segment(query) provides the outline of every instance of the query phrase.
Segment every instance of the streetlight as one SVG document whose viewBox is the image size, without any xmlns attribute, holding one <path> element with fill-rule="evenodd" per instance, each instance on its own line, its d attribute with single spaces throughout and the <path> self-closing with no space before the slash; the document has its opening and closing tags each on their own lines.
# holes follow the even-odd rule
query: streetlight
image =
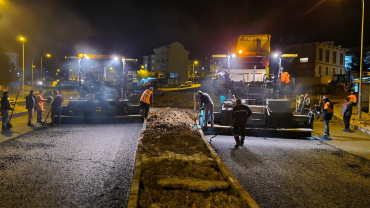
<svg viewBox="0 0 370 208">
<path fill-rule="evenodd" d="M 362 0 L 362 23 L 361 40 L 361 44 L 360 61 L 360 69 L 359 90 L 359 94 L 358 99 L 359 97 L 358 108 L 358 115 L 359 119 L 361 119 L 362 101 L 362 71 L 363 53 L 363 40 L 364 22 L 364 0 Z"/>
<path fill-rule="evenodd" d="M 197 60 L 196 62 L 195 60 L 193 63 L 193 85 L 194 83 L 194 65 L 198 64 Z"/>
<path fill-rule="evenodd" d="M 19 39 L 19 41 L 21 41 L 23 45 L 23 62 L 22 71 L 23 75 L 22 76 L 22 91 L 24 94 L 24 46 L 25 38 L 21 36 Z"/>
<path fill-rule="evenodd" d="M 33 59 L 32 62 L 32 67 L 31 65 L 32 71 L 32 90 L 34 90 L 34 72 L 33 71 L 35 67 L 33 64 Z"/>
<path fill-rule="evenodd" d="M 42 82 L 43 81 L 42 72 L 42 61 L 43 57 L 41 57 L 41 62 L 40 66 L 41 64 L 40 69 L 40 81 Z M 51 56 L 52 55 L 48 53 L 47 52 L 46 57 L 50 58 Z M 40 85 L 40 89 L 42 86 L 43 85 Z"/>
</svg>

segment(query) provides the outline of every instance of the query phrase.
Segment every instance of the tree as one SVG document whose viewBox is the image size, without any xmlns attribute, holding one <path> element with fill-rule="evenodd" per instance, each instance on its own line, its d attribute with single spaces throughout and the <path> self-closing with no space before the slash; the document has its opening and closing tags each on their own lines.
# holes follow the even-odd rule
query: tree
<svg viewBox="0 0 370 208">
<path fill-rule="evenodd" d="M 359 73 L 360 67 L 360 50 L 356 48 L 356 49 L 351 50 L 349 54 L 347 55 L 352 55 L 352 62 L 348 65 L 351 67 L 349 67 L 352 72 Z M 365 46 L 363 53 L 363 61 L 362 68 L 363 72 L 369 71 L 370 67 L 370 48 L 366 47 Z"/>
<path fill-rule="evenodd" d="M 17 80 L 17 76 L 14 63 L 11 63 L 9 56 L 4 53 L 5 52 L 0 52 L 0 85 L 4 85 L 7 86 L 12 82 Z"/>
<path fill-rule="evenodd" d="M 139 69 L 141 70 L 137 71 L 137 78 L 140 79 L 145 79 L 149 77 L 154 76 L 154 73 L 148 71 L 143 69 Z"/>
</svg>

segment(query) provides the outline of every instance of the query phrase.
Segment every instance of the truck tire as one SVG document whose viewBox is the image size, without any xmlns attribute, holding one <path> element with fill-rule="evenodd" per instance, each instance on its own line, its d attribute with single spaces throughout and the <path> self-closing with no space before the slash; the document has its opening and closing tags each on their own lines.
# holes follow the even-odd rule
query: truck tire
<svg viewBox="0 0 370 208">
<path fill-rule="evenodd" d="M 329 93 L 329 87 L 327 86 L 321 86 L 320 91 L 322 94 L 326 94 Z"/>
</svg>

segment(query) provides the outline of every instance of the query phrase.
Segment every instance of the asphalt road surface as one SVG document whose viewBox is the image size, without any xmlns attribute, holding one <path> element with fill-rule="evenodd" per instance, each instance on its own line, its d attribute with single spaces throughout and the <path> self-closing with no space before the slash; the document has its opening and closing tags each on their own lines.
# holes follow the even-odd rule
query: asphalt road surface
<svg viewBox="0 0 370 208">
<path fill-rule="evenodd" d="M 324 123 L 315 123 L 315 132 L 312 137 L 300 139 L 269 138 L 261 137 L 247 137 L 244 146 L 234 150 L 235 141 L 232 136 L 216 136 L 211 143 L 224 162 L 245 189 L 262 208 L 285 207 L 352 207 L 361 208 L 370 207 L 370 152 L 370 136 L 360 132 L 345 133 L 341 131 L 343 125 L 338 122 L 334 121 L 331 125 L 331 138 L 321 138 Z M 206 135 L 208 140 L 213 135 Z"/>
<path fill-rule="evenodd" d="M 93 125 L 62 125 L 58 127 L 48 127 L 39 129 L 9 140 L 0 144 L 0 207 L 118 207 L 125 207 L 131 183 L 132 174 L 139 135 L 142 128 L 142 123 L 123 123 L 125 124 Z"/>
</svg>

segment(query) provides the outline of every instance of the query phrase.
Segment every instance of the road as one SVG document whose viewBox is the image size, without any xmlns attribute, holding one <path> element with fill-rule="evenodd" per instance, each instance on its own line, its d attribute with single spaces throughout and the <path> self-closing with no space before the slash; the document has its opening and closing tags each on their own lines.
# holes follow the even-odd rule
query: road
<svg viewBox="0 0 370 208">
<path fill-rule="evenodd" d="M 88 125 L 71 125 L 65 124 L 58 127 L 45 127 L 8 140 L 0 144 L 0 207 L 110 207 L 125 207 L 131 182 L 137 144 L 142 127 L 142 123 L 136 123 Z"/>
<path fill-rule="evenodd" d="M 315 123 L 313 136 L 309 138 L 295 139 L 252 137 L 247 137 L 244 146 L 234 150 L 235 141 L 232 136 L 216 136 L 211 143 L 226 165 L 244 188 L 261 207 L 334 207 L 370 207 L 370 174 L 370 136 L 361 132 L 345 133 L 341 131 L 343 125 L 336 121 L 330 124 L 331 132 L 331 138 L 325 138 L 321 137 L 324 127 L 323 123 Z M 206 135 L 208 140 L 213 135 Z"/>
</svg>

